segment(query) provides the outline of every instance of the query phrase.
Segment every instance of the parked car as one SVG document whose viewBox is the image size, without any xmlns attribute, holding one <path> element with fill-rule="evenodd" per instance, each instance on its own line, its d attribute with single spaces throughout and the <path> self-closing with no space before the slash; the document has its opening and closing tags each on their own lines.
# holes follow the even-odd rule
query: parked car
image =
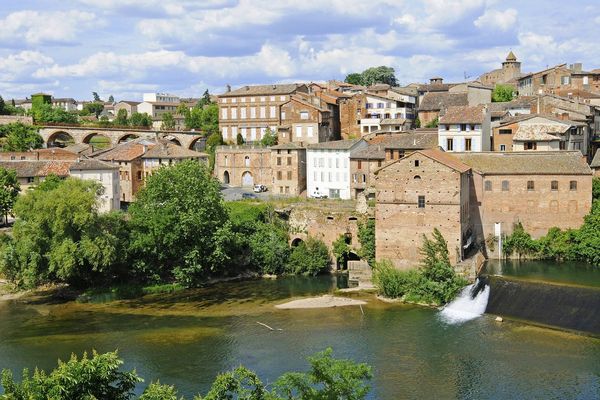
<svg viewBox="0 0 600 400">
<path fill-rule="evenodd" d="M 267 187 L 265 185 L 259 184 L 255 184 L 257 185 L 254 185 L 253 191 L 256 193 L 266 192 L 267 191 Z"/>
<path fill-rule="evenodd" d="M 325 194 L 322 194 L 322 193 L 318 191 L 314 191 L 311 197 L 318 199 L 326 199 L 329 197 Z"/>
<path fill-rule="evenodd" d="M 242 199 L 255 199 L 258 197 L 255 194 L 251 193 L 242 193 Z"/>
</svg>

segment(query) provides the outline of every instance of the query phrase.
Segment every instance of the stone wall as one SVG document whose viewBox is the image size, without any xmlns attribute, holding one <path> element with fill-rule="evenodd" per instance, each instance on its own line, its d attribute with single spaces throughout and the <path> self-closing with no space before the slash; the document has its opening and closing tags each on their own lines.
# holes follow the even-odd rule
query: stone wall
<svg viewBox="0 0 600 400">
<path fill-rule="evenodd" d="M 34 124 L 33 123 L 33 118 L 30 116 L 5 115 L 0 115 L 0 125 L 5 125 L 19 122 L 23 124 L 30 125 Z"/>
</svg>

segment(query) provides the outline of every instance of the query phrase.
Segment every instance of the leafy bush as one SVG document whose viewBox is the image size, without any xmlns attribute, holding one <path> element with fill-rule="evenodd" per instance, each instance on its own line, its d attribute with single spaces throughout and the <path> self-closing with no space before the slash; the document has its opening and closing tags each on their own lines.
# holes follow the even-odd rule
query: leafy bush
<svg viewBox="0 0 600 400">
<path fill-rule="evenodd" d="M 505 255 L 509 256 L 516 252 L 519 258 L 526 256 L 537 256 L 539 249 L 538 243 L 532 239 L 531 235 L 525 231 L 521 223 L 519 221 L 514 227 L 513 232 L 505 238 L 503 245 L 503 250 Z"/>
<path fill-rule="evenodd" d="M 358 222 L 358 237 L 361 244 L 361 248 L 359 253 L 360 257 L 368 261 L 369 265 L 373 265 L 375 261 L 375 255 L 376 251 L 375 242 L 375 219 L 369 219 L 365 222 Z"/>
<path fill-rule="evenodd" d="M 311 369 L 307 372 L 289 372 L 283 375 L 274 382 L 270 391 L 255 373 L 242 366 L 231 371 L 219 374 L 206 395 L 193 397 L 198 400 L 222 400 L 226 399 L 269 400 L 316 399 L 359 400 L 365 399 L 371 389 L 367 383 L 372 377 L 371 367 L 363 363 L 356 363 L 350 360 L 332 358 L 332 349 L 329 348 L 308 358 Z M 143 381 L 134 370 L 127 372 L 118 371 L 124 361 L 119 359 L 116 351 L 98 355 L 94 350 L 92 357 L 88 358 L 86 354 L 79 360 L 74 354 L 68 362 L 59 362 L 59 366 L 48 374 L 36 369 L 32 376 L 26 368 L 21 383 L 16 383 L 10 370 L 2 370 L 1 385 L 4 393 L 0 398 L 14 400 L 50 399 L 57 400 L 123 400 L 135 398 L 133 391 L 137 383 Z M 161 384 L 157 381 L 149 384 L 138 400 L 177 400 L 177 389 L 173 386 Z"/>
<path fill-rule="evenodd" d="M 433 304 L 443 304 L 452 300 L 467 282 L 464 278 L 456 274 L 449 261 L 446 241 L 438 230 L 434 229 L 432 240 L 423 235 L 423 245 L 420 250 L 423 257 L 423 262 L 420 269 L 401 271 L 394 268 L 390 261 L 385 260 L 374 265 L 374 282 L 380 294 L 390 298 L 401 298 L 406 301 Z"/>
<path fill-rule="evenodd" d="M 294 274 L 312 275 L 314 276 L 328 270 L 330 266 L 330 259 L 329 252 L 326 245 L 321 240 L 310 237 L 307 240 L 302 242 L 292 250 L 286 270 L 286 272 Z"/>
<path fill-rule="evenodd" d="M 36 370 L 31 376 L 28 369 L 24 369 L 21 383 L 16 383 L 13 378 L 12 372 L 8 370 L 3 370 L 1 384 L 4 391 L 2 398 L 14 400 L 45 399 L 65 400 L 70 399 L 93 399 L 124 400 L 132 398 L 136 383 L 143 381 L 137 375 L 135 371 L 125 372 L 118 371 L 123 361 L 118 358 L 117 352 L 111 352 L 103 354 L 98 354 L 94 351 L 90 359 L 85 352 L 80 360 L 73 354 L 68 362 L 63 362 L 59 360 L 58 367 L 48 374 L 43 371 Z"/>
</svg>

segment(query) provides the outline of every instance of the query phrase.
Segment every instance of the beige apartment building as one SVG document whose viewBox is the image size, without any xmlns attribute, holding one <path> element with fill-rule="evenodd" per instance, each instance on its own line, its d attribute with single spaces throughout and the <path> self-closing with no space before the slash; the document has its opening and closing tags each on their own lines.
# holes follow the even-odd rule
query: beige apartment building
<svg viewBox="0 0 600 400">
<path fill-rule="evenodd" d="M 299 196 L 306 190 L 306 149 L 298 144 L 292 142 L 290 143 L 282 144 L 271 147 L 271 164 L 273 180 L 272 189 L 272 193 L 277 195 L 292 196 Z"/>
<path fill-rule="evenodd" d="M 219 114 L 219 128 L 225 142 L 235 143 L 237 135 L 241 134 L 244 140 L 249 143 L 259 141 L 264 135 L 267 129 L 276 132 L 282 123 L 281 106 L 289 101 L 292 95 L 299 93 L 308 93 L 308 87 L 304 84 L 279 84 L 275 85 L 267 85 L 247 86 L 234 90 L 228 91 L 218 96 Z"/>
<path fill-rule="evenodd" d="M 214 170 L 215 174 L 221 183 L 227 185 L 234 187 L 251 187 L 256 184 L 261 184 L 266 186 L 270 192 L 273 190 L 273 170 L 271 162 L 271 149 L 266 147 L 249 145 L 228 145 L 217 147 L 215 154 L 215 163 Z"/>
</svg>

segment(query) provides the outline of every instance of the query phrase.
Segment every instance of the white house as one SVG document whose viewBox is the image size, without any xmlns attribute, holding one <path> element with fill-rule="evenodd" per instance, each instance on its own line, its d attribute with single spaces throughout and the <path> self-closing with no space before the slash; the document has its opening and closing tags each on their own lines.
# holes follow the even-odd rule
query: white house
<svg viewBox="0 0 600 400">
<path fill-rule="evenodd" d="M 478 152 L 491 150 L 491 114 L 486 105 L 480 105 L 476 106 L 464 106 L 448 107 L 439 119 L 438 132 L 438 144 L 444 151 L 453 152 Z"/>
<path fill-rule="evenodd" d="M 307 197 L 317 197 L 326 196 L 330 198 L 351 199 L 350 153 L 354 150 L 368 147 L 367 141 L 361 139 L 334 141 L 308 145 L 306 153 L 307 183 Z"/>
<path fill-rule="evenodd" d="M 143 102 L 158 103 L 175 103 L 180 104 L 180 98 L 175 95 L 163 93 L 143 93 Z"/>
<path fill-rule="evenodd" d="M 106 212 L 120 209 L 120 192 L 119 167 L 113 164 L 93 159 L 83 159 L 72 164 L 69 169 L 70 176 L 76 177 L 83 180 L 92 180 L 101 183 L 104 189 L 99 197 L 98 208 L 99 212 Z"/>
<path fill-rule="evenodd" d="M 388 125 L 399 127 L 395 131 L 403 130 L 403 126 L 405 122 L 414 120 L 414 110 L 416 97 L 397 93 L 394 93 L 394 96 L 385 96 L 366 93 L 366 118 L 361 119 L 360 123 L 362 135 L 364 135 L 381 129 L 382 121 L 386 121 Z"/>
</svg>

